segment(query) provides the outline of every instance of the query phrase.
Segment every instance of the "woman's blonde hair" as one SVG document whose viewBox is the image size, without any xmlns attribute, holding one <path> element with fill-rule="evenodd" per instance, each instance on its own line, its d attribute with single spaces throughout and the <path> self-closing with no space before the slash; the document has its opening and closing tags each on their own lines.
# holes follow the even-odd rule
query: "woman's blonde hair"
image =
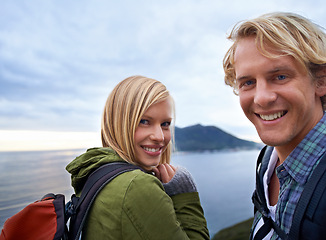
<svg viewBox="0 0 326 240">
<path fill-rule="evenodd" d="M 114 149 L 122 159 L 131 163 L 136 164 L 136 159 L 134 145 L 134 134 L 137 127 L 140 122 L 143 115 L 150 106 L 154 104 L 165 100 L 169 98 L 173 101 L 173 100 L 165 86 L 159 81 L 149 78 L 141 76 L 133 76 L 127 78 L 119 83 L 113 90 L 108 97 L 105 106 L 102 119 L 101 132 L 102 143 L 103 147 L 110 147 Z M 166 149 L 162 154 L 161 163 L 169 163 L 172 149 L 172 142 L 170 142 Z M 173 125 L 171 127 L 172 140 L 174 134 Z M 173 108 L 173 115 L 174 113 L 174 106 Z"/>
<path fill-rule="evenodd" d="M 309 20 L 299 15 L 292 13 L 287 13 L 277 12 L 263 15 L 255 19 L 241 22 L 235 25 L 228 37 L 228 39 L 234 42 L 226 54 L 223 61 L 223 66 L 225 74 L 225 83 L 233 88 L 235 93 L 237 93 L 237 89 L 234 65 L 234 56 L 238 42 L 244 38 L 251 37 L 255 37 L 257 47 L 264 56 L 272 58 L 280 56 L 291 56 L 299 62 L 303 67 L 318 84 L 325 85 L 326 77 L 324 73 L 326 66 L 326 35 L 322 28 Z M 266 47 L 278 50 L 278 54 L 272 54 Z M 325 96 L 322 96 L 322 102 L 325 106 Z"/>
</svg>

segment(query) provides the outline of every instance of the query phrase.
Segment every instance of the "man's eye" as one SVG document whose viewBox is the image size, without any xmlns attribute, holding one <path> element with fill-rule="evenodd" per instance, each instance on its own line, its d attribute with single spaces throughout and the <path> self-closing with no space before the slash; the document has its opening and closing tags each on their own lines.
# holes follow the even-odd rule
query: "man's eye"
<svg viewBox="0 0 326 240">
<path fill-rule="evenodd" d="M 247 81 L 240 82 L 239 85 L 239 89 L 244 88 L 245 88 L 245 89 L 250 87 L 255 84 L 255 81 L 253 80 L 245 80 Z"/>
<path fill-rule="evenodd" d="M 253 80 L 249 80 L 243 83 L 244 86 L 249 86 L 254 84 L 254 81 Z"/>
<path fill-rule="evenodd" d="M 285 80 L 287 77 L 284 75 L 278 75 L 277 78 L 279 80 Z"/>
</svg>

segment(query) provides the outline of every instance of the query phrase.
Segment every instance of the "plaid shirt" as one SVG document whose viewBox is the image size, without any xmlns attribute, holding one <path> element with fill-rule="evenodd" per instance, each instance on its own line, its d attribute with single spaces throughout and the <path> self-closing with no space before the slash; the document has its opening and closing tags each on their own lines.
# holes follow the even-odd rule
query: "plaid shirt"
<svg viewBox="0 0 326 240">
<path fill-rule="evenodd" d="M 313 171 L 318 164 L 322 156 L 326 151 L 326 113 L 324 115 L 317 125 L 310 131 L 300 143 L 291 153 L 283 163 L 276 169 L 276 173 L 279 179 L 280 185 L 280 189 L 279 198 L 276 209 L 275 218 L 276 223 L 287 233 L 289 233 L 291 226 L 295 209 L 295 208 L 302 193 L 306 182 L 307 182 Z M 271 239 L 279 239 L 275 231 Z"/>
</svg>

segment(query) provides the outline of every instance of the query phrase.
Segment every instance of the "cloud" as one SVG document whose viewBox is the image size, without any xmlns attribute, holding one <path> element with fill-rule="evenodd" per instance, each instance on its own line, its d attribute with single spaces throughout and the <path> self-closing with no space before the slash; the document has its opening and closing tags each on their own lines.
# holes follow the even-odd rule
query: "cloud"
<svg viewBox="0 0 326 240">
<path fill-rule="evenodd" d="M 90 1 L 37 0 L 32 2 L 26 1 L 4 1 L 0 10 L 0 130 L 98 131 L 103 107 L 108 94 L 119 81 L 131 75 L 143 75 L 157 79 L 166 84 L 176 101 L 177 113 L 177 125 L 184 126 L 199 123 L 206 125 L 215 125 L 236 135 L 257 137 L 253 128 L 240 109 L 237 96 L 233 94 L 232 89 L 224 85 L 222 65 L 223 55 L 231 44 L 225 37 L 234 24 L 241 20 L 257 16 L 270 11 L 292 11 L 300 13 L 322 25 L 325 21 L 325 2 L 287 1 L 275 0 L 267 2 L 252 0 L 244 2 L 240 0 L 222 1 L 200 1 L 190 0 L 155 2 L 147 0 L 133 1 L 129 0 L 117 1 L 106 1 L 102 0 Z"/>
</svg>

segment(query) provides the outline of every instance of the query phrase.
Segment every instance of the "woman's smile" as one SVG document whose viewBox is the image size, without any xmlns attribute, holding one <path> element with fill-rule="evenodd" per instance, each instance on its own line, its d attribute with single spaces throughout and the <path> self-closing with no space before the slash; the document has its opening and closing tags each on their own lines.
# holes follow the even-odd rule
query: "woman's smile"
<svg viewBox="0 0 326 240">
<path fill-rule="evenodd" d="M 144 114 L 137 128 L 136 129 L 134 138 L 135 146 L 136 159 L 139 165 L 146 169 L 150 169 L 156 166 L 160 163 L 162 154 L 166 149 L 171 139 L 171 135 L 170 126 L 172 119 L 172 102 L 169 98 L 165 100 L 157 103 L 150 106 Z"/>
</svg>

